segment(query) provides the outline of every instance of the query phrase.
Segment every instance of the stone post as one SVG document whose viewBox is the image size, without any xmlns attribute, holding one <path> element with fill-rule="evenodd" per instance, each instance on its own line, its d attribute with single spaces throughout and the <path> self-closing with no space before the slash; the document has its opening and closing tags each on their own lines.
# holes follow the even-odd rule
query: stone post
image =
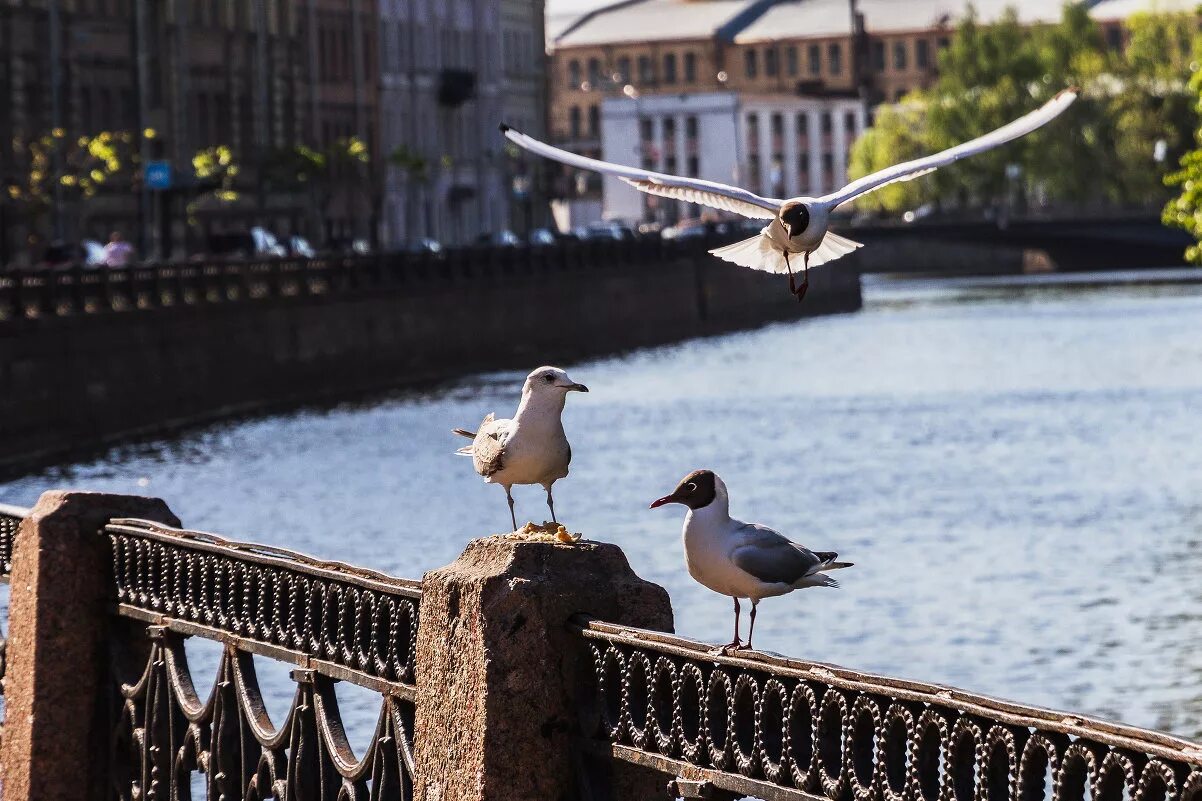
<svg viewBox="0 0 1202 801">
<path fill-rule="evenodd" d="M 417 702 L 415 727 L 416 799 L 423 801 L 558 801 L 579 798 L 578 763 L 574 742 L 580 716 L 574 700 L 585 671 L 590 671 L 579 636 L 567 626 L 573 614 L 584 613 L 609 622 L 672 632 L 672 610 L 666 590 L 635 575 L 621 550 L 613 544 L 585 542 L 572 545 L 488 538 L 473 541 L 454 563 L 424 576 L 416 657 Z M 664 779 L 628 770 L 613 777 L 619 799 L 665 798 Z"/>
<path fill-rule="evenodd" d="M 29 516 L 23 520 L 16 536 L 11 583 L 10 622 L 5 683 L 6 717 L 0 753 L 0 779 L 5 801 L 63 801 L 86 798 L 107 798 L 110 794 L 106 774 L 110 749 L 107 710 L 111 703 L 107 687 L 110 659 L 108 637 L 111 618 L 111 553 L 99 530 L 111 519 L 133 517 L 179 527 L 179 522 L 163 501 L 151 498 L 80 492 L 51 491 L 43 494 Z"/>
</svg>

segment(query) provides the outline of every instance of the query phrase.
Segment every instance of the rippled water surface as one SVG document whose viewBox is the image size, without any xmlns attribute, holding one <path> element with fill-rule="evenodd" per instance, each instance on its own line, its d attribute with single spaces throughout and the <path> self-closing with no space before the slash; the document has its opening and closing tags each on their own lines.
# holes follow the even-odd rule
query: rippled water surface
<svg viewBox="0 0 1202 801">
<path fill-rule="evenodd" d="M 802 321 L 574 365 L 570 372 L 593 392 L 570 397 L 565 419 L 575 454 L 570 477 L 556 486 L 557 509 L 574 530 L 622 545 L 638 573 L 670 589 L 681 633 L 717 642 L 729 637 L 730 602 L 691 582 L 682 566 L 679 507 L 646 509 L 691 468 L 714 467 L 729 483 L 735 515 L 766 523 L 812 547 L 838 551 L 857 565 L 841 574 L 842 590 L 812 589 L 762 604 L 756 643 L 766 649 L 909 677 L 944 682 L 1028 702 L 1097 714 L 1202 737 L 1202 287 L 977 289 L 927 284 L 871 286 L 862 313 Z M 66 486 L 161 495 L 190 527 L 290 547 L 410 577 L 454 559 L 469 538 L 509 527 L 503 491 L 480 483 L 467 460 L 452 456 L 451 426 L 474 426 L 489 410 L 508 416 L 516 405 L 522 375 L 486 375 L 367 403 L 223 425 L 171 440 L 112 452 L 106 458 L 0 485 L 0 499 L 30 504 L 44 488 Z M 519 516 L 541 520 L 545 512 L 540 488 L 517 488 Z"/>
</svg>

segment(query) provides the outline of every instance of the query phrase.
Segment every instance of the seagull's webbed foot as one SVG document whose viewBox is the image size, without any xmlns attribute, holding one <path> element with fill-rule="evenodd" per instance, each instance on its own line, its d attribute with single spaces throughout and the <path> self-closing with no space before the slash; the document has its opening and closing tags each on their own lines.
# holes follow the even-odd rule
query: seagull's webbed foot
<svg viewBox="0 0 1202 801">
<path fill-rule="evenodd" d="M 803 301 L 809 286 L 808 270 L 809 254 L 807 251 L 804 256 L 804 270 L 802 283 L 794 291 L 799 303 Z"/>
<path fill-rule="evenodd" d="M 710 655 L 727 656 L 733 651 L 745 650 L 747 646 L 739 640 L 735 640 L 730 643 L 713 648 L 710 652 Z"/>
</svg>

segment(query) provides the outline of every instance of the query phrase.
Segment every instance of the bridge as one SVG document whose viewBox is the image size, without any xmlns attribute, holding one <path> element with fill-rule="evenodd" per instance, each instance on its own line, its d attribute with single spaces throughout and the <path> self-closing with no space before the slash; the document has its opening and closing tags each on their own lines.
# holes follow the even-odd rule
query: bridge
<svg viewBox="0 0 1202 801">
<path fill-rule="evenodd" d="M 1184 263 L 1184 251 L 1193 241 L 1184 230 L 1163 226 L 1158 209 L 1111 212 L 1058 212 L 1016 216 L 991 220 L 978 217 L 931 217 L 908 223 L 897 221 L 855 223 L 835 228 L 867 244 L 879 245 L 912 242 L 961 244 L 982 248 L 1037 249 L 1046 253 L 1055 269 L 1066 271 L 1162 267 Z M 886 271 L 908 271 L 904 262 L 899 269 Z"/>
</svg>

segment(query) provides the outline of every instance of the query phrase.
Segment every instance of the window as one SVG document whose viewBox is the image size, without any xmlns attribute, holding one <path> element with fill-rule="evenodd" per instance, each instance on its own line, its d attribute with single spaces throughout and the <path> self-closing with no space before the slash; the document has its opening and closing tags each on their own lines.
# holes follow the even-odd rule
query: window
<svg viewBox="0 0 1202 801">
<path fill-rule="evenodd" d="M 855 113 L 850 111 L 845 113 L 844 119 L 845 133 L 854 135 L 856 131 L 856 121 L 857 117 Z"/>
<path fill-rule="evenodd" d="M 930 66 L 930 61 L 929 42 L 924 39 L 920 39 L 915 42 L 915 63 L 917 68 L 922 69 L 928 69 Z"/>
<path fill-rule="evenodd" d="M 688 116 L 685 120 L 685 130 L 687 139 L 696 139 L 698 135 L 698 120 L 696 116 Z"/>
<path fill-rule="evenodd" d="M 798 52 L 796 46 L 789 46 L 786 50 L 786 69 L 788 76 L 793 77 L 797 76 L 799 72 Z"/>
<path fill-rule="evenodd" d="M 664 117 L 662 121 L 662 131 L 663 139 L 667 147 L 675 147 L 676 126 L 674 117 Z"/>
<path fill-rule="evenodd" d="M 677 58 L 675 53 L 669 53 L 664 56 L 663 63 L 663 68 L 664 82 L 670 84 L 675 84 L 677 79 Z"/>
<path fill-rule="evenodd" d="M 753 151 L 758 150 L 759 144 L 759 135 L 758 116 L 754 113 L 749 113 L 746 115 L 747 141 L 749 150 Z"/>
<path fill-rule="evenodd" d="M 691 177 L 697 177 L 699 174 L 699 160 L 697 156 L 689 156 L 687 160 L 687 175 Z"/>
<path fill-rule="evenodd" d="M 904 40 L 893 42 L 893 65 L 896 70 L 905 70 L 907 67 L 907 46 Z"/>
<path fill-rule="evenodd" d="M 823 134 L 831 134 L 833 127 L 833 122 L 831 113 L 828 110 L 821 113 L 821 130 Z"/>
<path fill-rule="evenodd" d="M 601 66 L 599 60 L 591 57 L 588 61 L 588 79 L 591 89 L 597 89 L 601 81 Z"/>
<path fill-rule="evenodd" d="M 809 166 L 809 154 L 801 154 L 798 158 L 798 172 L 801 177 L 802 175 L 802 184 L 808 184 Z"/>
<path fill-rule="evenodd" d="M 775 47 L 768 47 L 764 53 L 764 60 L 765 74 L 770 77 L 775 77 L 778 73 L 778 55 Z"/>
<path fill-rule="evenodd" d="M 796 115 L 796 132 L 798 137 L 806 137 L 808 134 L 808 115 L 804 113 Z"/>
<path fill-rule="evenodd" d="M 885 44 L 881 41 L 873 41 L 871 47 L 871 61 L 873 70 L 880 72 L 885 69 Z"/>
<path fill-rule="evenodd" d="M 571 60 L 568 66 L 568 89 L 579 89 L 582 82 L 581 66 L 578 60 Z"/>
<path fill-rule="evenodd" d="M 745 67 L 745 74 L 748 79 L 753 79 L 757 77 L 758 67 L 757 50 L 749 48 L 744 51 Z"/>
<path fill-rule="evenodd" d="M 947 49 L 950 45 L 950 40 L 946 37 L 940 37 L 937 41 L 937 50 L 943 50 Z"/>
<path fill-rule="evenodd" d="M 630 82 L 631 78 L 631 63 L 629 57 L 622 56 L 617 61 L 617 72 L 619 81 L 625 84 Z"/>
<path fill-rule="evenodd" d="M 822 157 L 822 167 L 825 172 L 833 172 L 834 164 L 834 156 L 830 153 L 824 153 Z"/>
<path fill-rule="evenodd" d="M 820 74 L 821 70 L 821 50 L 819 45 L 810 45 L 808 48 L 808 71 L 811 76 L 816 76 Z"/>
<path fill-rule="evenodd" d="M 569 114 L 570 137 L 573 139 L 579 139 L 581 135 L 581 113 L 580 108 L 576 106 L 571 106 Z"/>
<path fill-rule="evenodd" d="M 654 71 L 652 61 L 649 56 L 638 56 L 638 77 L 640 82 L 649 84 L 654 82 Z"/>
<path fill-rule="evenodd" d="M 645 143 L 650 142 L 653 136 L 653 127 L 652 120 L 648 118 L 643 118 L 639 120 L 640 141 Z"/>
<path fill-rule="evenodd" d="M 784 130 L 783 114 L 778 113 L 773 113 L 770 118 L 771 132 L 774 137 L 778 137 L 783 136 Z"/>
<path fill-rule="evenodd" d="M 1117 51 L 1122 49 L 1123 41 L 1122 29 L 1116 25 L 1112 25 L 1106 27 L 1105 34 L 1107 45 L 1111 50 Z"/>
<path fill-rule="evenodd" d="M 695 83 L 697 78 L 697 70 L 696 72 L 697 63 L 696 54 L 692 52 L 687 52 L 684 57 L 684 78 L 687 83 Z"/>
<path fill-rule="evenodd" d="M 840 44 L 831 42 L 828 46 L 828 59 L 829 73 L 833 76 L 839 76 L 842 72 L 842 48 Z"/>
</svg>

